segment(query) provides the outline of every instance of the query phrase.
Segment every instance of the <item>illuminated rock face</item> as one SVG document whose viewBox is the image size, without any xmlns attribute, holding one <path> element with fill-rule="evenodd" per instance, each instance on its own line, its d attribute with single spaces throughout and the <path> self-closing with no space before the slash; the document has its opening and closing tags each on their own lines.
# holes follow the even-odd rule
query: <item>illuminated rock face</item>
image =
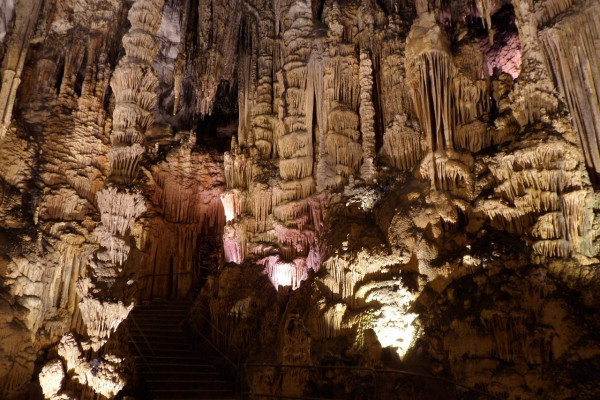
<svg viewBox="0 0 600 400">
<path fill-rule="evenodd" d="M 186 296 L 203 288 L 193 312 L 206 314 L 252 360 L 318 365 L 340 361 L 374 367 L 402 363 L 504 396 L 561 399 L 583 392 L 589 399 L 600 396 L 596 386 L 582 372 L 600 365 L 598 345 L 598 192 L 592 184 L 600 178 L 600 4 L 594 0 L 450 0 L 222 0 L 163 1 L 159 0 L 4 0 L 0 12 L 1 73 L 0 116 L 0 399 L 25 397 L 39 354 L 48 354 L 38 378 L 45 398 L 114 398 L 125 386 L 127 349 L 120 345 L 124 322 L 137 301 L 155 298 Z M 258 371 L 250 378 L 257 390 L 288 395 L 315 394 L 325 381 L 303 371 L 277 372 Z M 332 384 L 360 397 L 359 378 L 341 374 Z M 407 381 L 406 398 L 427 398 L 416 379 Z M 452 386 L 437 389 L 461 397 Z"/>
<path fill-rule="evenodd" d="M 542 310 L 546 306 L 563 315 L 591 303 L 596 327 L 598 298 L 586 289 L 597 286 L 597 200 L 592 143 L 596 93 L 597 2 L 452 1 L 441 7 L 434 1 L 397 2 L 343 1 L 304 2 L 300 1 L 254 2 L 259 17 L 242 12 L 245 42 L 238 59 L 240 114 L 239 132 L 225 158 L 226 191 L 221 195 L 227 222 L 224 234 L 225 260 L 238 265 L 206 285 L 197 312 L 207 312 L 222 330 L 233 331 L 235 344 L 248 345 L 249 358 L 263 359 L 254 349 L 266 347 L 274 334 L 281 342 L 272 358 L 282 362 L 297 355 L 286 342 L 294 340 L 299 349 L 310 339 L 311 360 L 329 360 L 324 347 L 349 341 L 345 354 L 358 364 L 382 365 L 372 359 L 373 337 L 403 360 L 418 360 L 471 385 L 481 385 L 498 394 L 517 393 L 524 398 L 536 398 L 538 388 L 551 398 L 566 398 L 568 391 L 552 392 L 558 385 L 540 377 L 541 368 L 575 368 L 567 359 L 577 346 L 596 347 L 580 335 L 569 336 L 568 345 L 555 339 L 567 325 L 583 327 L 585 319 L 552 319 Z M 294 374 L 297 383 L 308 379 L 300 372 L 260 372 L 254 375 L 257 392 L 297 394 L 303 390 L 287 383 Z M 265 274 L 281 295 L 277 307 L 255 292 L 266 282 L 251 274 Z M 587 300 L 567 305 L 566 286 L 586 293 Z M 268 311 L 279 316 L 280 327 L 268 329 L 273 316 L 263 323 L 260 317 Z M 504 362 L 517 364 L 526 377 L 499 367 Z M 285 329 L 291 321 L 303 321 L 305 337 L 297 332 L 298 322 Z M 271 332 L 264 339 L 247 335 L 256 330 Z M 599 362 L 591 347 L 584 363 Z M 243 273 L 251 285 L 241 285 L 233 279 Z M 561 305 L 545 299 L 552 292 Z M 518 301 L 520 290 L 531 294 Z M 528 275 L 516 282 L 510 275 Z M 569 111 L 589 118 L 569 117 Z M 582 388 L 592 382 L 572 382 Z M 515 299 L 502 301 L 502 292 Z"/>
</svg>

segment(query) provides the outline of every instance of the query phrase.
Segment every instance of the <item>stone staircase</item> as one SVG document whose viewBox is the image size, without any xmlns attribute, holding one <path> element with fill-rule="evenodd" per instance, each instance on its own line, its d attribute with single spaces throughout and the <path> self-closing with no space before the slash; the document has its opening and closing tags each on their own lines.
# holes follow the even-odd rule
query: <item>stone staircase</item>
<svg viewBox="0 0 600 400">
<path fill-rule="evenodd" d="M 189 399 L 237 399 L 234 393 L 234 379 L 221 372 L 216 354 L 207 346 L 200 343 L 193 343 L 190 334 L 183 329 L 183 325 L 191 306 L 191 300 L 157 300 L 147 305 L 139 305 L 134 308 L 129 319 L 130 343 L 132 353 L 136 355 L 136 364 L 142 388 L 144 399 L 164 400 Z"/>
</svg>

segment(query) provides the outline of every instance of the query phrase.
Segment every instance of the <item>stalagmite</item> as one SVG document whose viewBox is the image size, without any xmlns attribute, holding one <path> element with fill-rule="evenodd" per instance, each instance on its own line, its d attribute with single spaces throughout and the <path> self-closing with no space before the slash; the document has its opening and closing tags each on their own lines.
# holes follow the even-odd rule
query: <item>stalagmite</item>
<svg viewBox="0 0 600 400">
<path fill-rule="evenodd" d="M 122 360 L 110 354 L 106 354 L 100 359 L 95 359 L 90 362 L 85 361 L 81 350 L 75 338 L 70 334 L 63 336 L 58 347 L 58 354 L 65 362 L 68 373 L 73 374 L 75 381 L 82 385 L 89 387 L 97 394 L 109 398 L 113 397 L 122 390 L 125 385 L 125 381 L 124 377 L 119 369 L 119 365 Z"/>
<path fill-rule="evenodd" d="M 60 360 L 55 360 L 45 365 L 40 373 L 39 378 L 43 393 L 45 399 L 51 399 L 55 397 L 61 389 L 65 378 L 65 375 L 62 363 Z"/>
</svg>

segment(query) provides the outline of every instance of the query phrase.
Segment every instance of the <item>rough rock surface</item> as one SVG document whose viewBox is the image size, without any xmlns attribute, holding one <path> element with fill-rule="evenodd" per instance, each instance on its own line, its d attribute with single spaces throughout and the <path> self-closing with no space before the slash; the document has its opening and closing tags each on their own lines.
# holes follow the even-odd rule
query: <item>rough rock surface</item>
<svg viewBox="0 0 600 400">
<path fill-rule="evenodd" d="M 382 399 L 477 398 L 476 389 L 510 399 L 592 399 L 600 396 L 594 372 L 600 365 L 599 310 L 600 146 L 600 2 L 593 0 L 0 0 L 0 398 L 25 398 L 38 387 L 47 399 L 113 398 L 123 392 L 132 378 L 127 349 L 121 344 L 130 310 L 141 300 L 198 294 L 190 322 L 194 329 L 207 332 L 226 351 L 243 361 L 337 367 L 327 370 L 286 367 L 253 367 L 247 378 L 254 391 L 273 394 L 371 398 L 376 381 Z M 413 375 L 353 370 L 348 366 L 403 369 Z"/>
</svg>

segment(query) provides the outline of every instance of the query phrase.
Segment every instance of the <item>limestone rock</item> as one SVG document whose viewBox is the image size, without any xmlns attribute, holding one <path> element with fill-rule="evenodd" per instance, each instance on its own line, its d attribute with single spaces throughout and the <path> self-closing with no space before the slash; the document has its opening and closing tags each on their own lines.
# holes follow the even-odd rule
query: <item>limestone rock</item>
<svg viewBox="0 0 600 400">
<path fill-rule="evenodd" d="M 3 0 L 0 15 L 0 398 L 26 398 L 36 365 L 43 365 L 39 378 L 46 399 L 133 396 L 135 371 L 124 340 L 132 306 L 158 298 L 196 297 L 190 324 L 239 361 L 328 365 L 333 369 L 280 367 L 254 368 L 249 378 L 254 390 L 275 395 L 369 399 L 377 382 L 380 398 L 464 398 L 481 389 L 500 397 L 528 399 L 598 398 L 598 385 L 590 373 L 600 366 L 598 339 L 600 194 L 597 185 L 600 174 L 600 6 L 597 0 L 184 0 Z M 372 367 L 410 371 L 374 373 Z M 467 396 L 451 382 L 471 387 Z"/>
<path fill-rule="evenodd" d="M 45 399 L 52 399 L 57 398 L 58 393 L 61 389 L 65 378 L 65 374 L 61 360 L 54 360 L 43 367 L 39 375 L 40 384 L 42 387 Z"/>
</svg>

